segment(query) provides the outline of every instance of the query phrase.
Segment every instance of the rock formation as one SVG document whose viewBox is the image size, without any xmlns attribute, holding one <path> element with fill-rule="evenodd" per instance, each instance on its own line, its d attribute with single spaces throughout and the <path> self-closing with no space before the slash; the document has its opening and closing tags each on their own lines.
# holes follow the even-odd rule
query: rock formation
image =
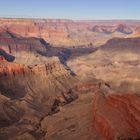
<svg viewBox="0 0 140 140">
<path fill-rule="evenodd" d="M 5 19 L 0 19 L 0 107 L 0 140 L 19 140 L 23 139 L 32 140 L 115 140 L 139 139 L 140 133 L 140 98 L 139 94 L 140 90 L 140 59 L 139 55 L 140 49 L 140 38 L 129 38 L 136 30 L 139 22 L 121 21 L 83 21 L 61 20 Z M 104 43 L 105 45 L 97 46 Z"/>
<path fill-rule="evenodd" d="M 118 21 L 82 21 L 62 20 L 42 20 L 36 19 L 38 20 L 30 19 L 0 19 L 1 26 L 0 27 L 1 28 L 17 34 L 19 34 L 25 37 L 33 37 L 42 38 L 47 41 L 51 44 L 53 44 L 57 46 L 62 46 L 60 45 L 67 46 L 72 46 L 87 45 L 91 43 L 95 45 L 96 46 L 97 45 L 104 44 L 107 40 L 112 38 L 112 36 L 115 37 L 127 37 L 128 34 L 132 34 L 139 23 L 140 22 Z"/>
</svg>

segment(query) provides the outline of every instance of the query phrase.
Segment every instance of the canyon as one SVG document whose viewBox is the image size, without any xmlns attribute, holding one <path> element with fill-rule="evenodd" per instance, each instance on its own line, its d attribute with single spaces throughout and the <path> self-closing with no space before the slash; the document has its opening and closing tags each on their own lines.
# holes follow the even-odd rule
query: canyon
<svg viewBox="0 0 140 140">
<path fill-rule="evenodd" d="M 33 37 L 42 38 L 47 41 L 54 46 L 78 46 L 82 45 L 87 46 L 91 44 L 96 45 L 94 46 L 99 46 L 105 43 L 105 42 L 113 37 L 121 37 L 136 36 L 136 33 L 138 38 L 139 34 L 138 31 L 139 25 L 139 21 L 112 21 L 104 21 L 106 20 L 100 21 L 91 21 L 93 20 L 85 21 L 68 20 L 40 19 L 10 19 L 2 18 L 4 19 L 0 19 L 0 30 L 7 30 L 17 34 L 19 34 L 25 37 Z"/>
<path fill-rule="evenodd" d="M 140 21 L 127 21 L 123 20 L 113 21 L 81 21 L 49 19 L 11 19 L 1 18 L 0 21 L 0 140 L 75 140 L 79 139 L 84 140 L 139 140 L 140 134 L 140 55 L 140 34 L 139 30 L 140 26 Z"/>
</svg>

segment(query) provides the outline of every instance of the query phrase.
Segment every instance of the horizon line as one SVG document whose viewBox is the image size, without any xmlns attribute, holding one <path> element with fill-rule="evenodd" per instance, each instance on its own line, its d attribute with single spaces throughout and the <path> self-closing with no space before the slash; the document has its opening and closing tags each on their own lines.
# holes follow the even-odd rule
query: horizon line
<svg viewBox="0 0 140 140">
<path fill-rule="evenodd" d="M 64 20 L 79 21 L 140 21 L 140 19 L 126 19 L 128 18 L 124 19 L 126 18 L 122 19 L 123 18 L 119 19 L 120 18 L 116 19 L 118 18 L 115 19 L 111 18 L 113 19 L 109 18 L 111 19 L 82 19 L 78 18 L 80 19 L 76 19 L 72 18 L 74 19 L 70 18 L 49 18 L 45 17 L 47 18 L 43 17 L 45 18 L 41 17 L 16 17 L 4 16 L 0 16 L 0 19 L 23 19 L 27 20 L 25 19 L 29 20 L 27 19 L 32 20 Z"/>
<path fill-rule="evenodd" d="M 80 19 L 74 18 L 55 18 L 51 17 L 53 18 L 47 17 L 49 18 L 45 17 L 34 17 L 22 16 L 24 17 L 20 16 L 21 17 L 17 16 L 18 17 L 14 16 L 16 17 L 12 16 L 4 16 L 0 15 L 0 19 L 23 19 L 27 20 L 25 19 L 30 20 L 28 19 L 37 20 L 65 20 L 80 21 L 140 21 L 140 19 L 135 19 L 131 18 L 131 19 L 126 18 L 122 18 L 118 19 L 120 18 L 112 19 L 114 18 L 107 19 L 109 18 L 103 19 L 100 18 L 100 19 L 97 18 L 96 20 L 95 18 L 91 19 L 81 18 L 82 19 L 78 18 Z"/>
</svg>

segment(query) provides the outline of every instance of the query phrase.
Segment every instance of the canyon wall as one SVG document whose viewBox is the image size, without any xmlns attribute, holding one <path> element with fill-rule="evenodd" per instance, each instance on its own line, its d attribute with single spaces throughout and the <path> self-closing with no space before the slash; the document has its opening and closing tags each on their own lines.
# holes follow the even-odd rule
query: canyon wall
<svg viewBox="0 0 140 140">
<path fill-rule="evenodd" d="M 109 39 L 113 37 L 126 37 L 134 32 L 135 32 L 135 30 L 140 24 L 138 21 L 130 22 L 132 21 L 83 21 L 63 20 L 57 20 L 33 19 L 0 19 L 0 27 L 2 31 L 4 29 L 26 37 L 33 37 L 42 38 L 47 41 L 51 44 L 57 46 L 75 46 L 84 45 L 86 46 L 90 44 L 93 44 L 94 46 L 103 44 Z"/>
<path fill-rule="evenodd" d="M 110 95 L 106 95 L 100 91 L 94 96 L 93 106 L 93 110 L 94 114 L 93 124 L 98 133 L 102 135 L 102 137 L 106 139 L 107 140 L 129 139 L 135 139 L 139 137 L 140 131 L 140 111 L 139 106 L 140 102 L 139 95 L 135 94 L 124 94 Z"/>
</svg>

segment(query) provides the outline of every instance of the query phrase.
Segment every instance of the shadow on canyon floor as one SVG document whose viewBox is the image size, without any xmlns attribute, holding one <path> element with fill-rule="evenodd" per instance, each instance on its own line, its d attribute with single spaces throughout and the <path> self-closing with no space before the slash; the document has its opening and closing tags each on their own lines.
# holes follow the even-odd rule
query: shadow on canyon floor
<svg viewBox="0 0 140 140">
<path fill-rule="evenodd" d="M 70 70 L 72 75 L 76 75 L 67 64 L 67 61 L 71 59 L 74 59 L 81 56 L 87 55 L 96 51 L 97 49 L 98 48 L 93 48 L 91 47 L 87 48 L 79 47 L 75 48 L 71 48 L 55 47 L 49 47 L 49 49 L 47 45 L 47 49 L 48 49 L 46 53 L 38 52 L 39 54 L 46 57 L 50 57 L 57 56 L 62 64 L 65 65 L 68 70 Z"/>
<path fill-rule="evenodd" d="M 0 56 L 5 57 L 3 58 L 10 62 L 12 62 L 16 59 L 15 58 L 13 55 L 7 54 L 4 50 L 0 49 Z"/>
</svg>

